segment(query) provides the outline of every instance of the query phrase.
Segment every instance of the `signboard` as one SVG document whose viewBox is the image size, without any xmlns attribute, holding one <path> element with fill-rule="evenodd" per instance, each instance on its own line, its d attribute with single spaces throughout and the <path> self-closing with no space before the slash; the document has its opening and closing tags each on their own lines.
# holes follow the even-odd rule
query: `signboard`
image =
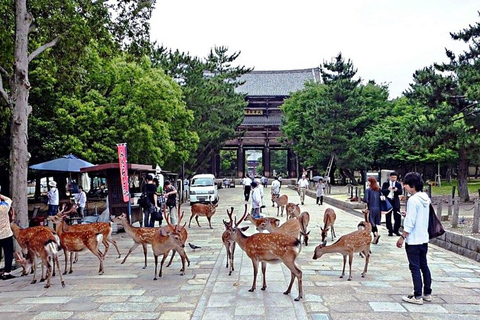
<svg viewBox="0 0 480 320">
<path fill-rule="evenodd" d="M 122 190 L 123 200 L 125 202 L 129 202 L 130 198 L 129 187 L 128 168 L 127 163 L 127 150 L 126 143 L 122 143 L 124 144 L 117 144 L 118 158 L 119 160 L 120 178 Z"/>
</svg>

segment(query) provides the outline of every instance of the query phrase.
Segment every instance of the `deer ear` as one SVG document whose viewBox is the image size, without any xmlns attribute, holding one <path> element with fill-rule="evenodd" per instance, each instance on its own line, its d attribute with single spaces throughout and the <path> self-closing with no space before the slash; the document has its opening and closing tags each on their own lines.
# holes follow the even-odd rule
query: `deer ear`
<svg viewBox="0 0 480 320">
<path fill-rule="evenodd" d="M 166 236 L 168 235 L 167 231 L 163 228 L 161 228 L 160 227 L 159 232 L 161 236 Z"/>
<path fill-rule="evenodd" d="M 306 233 L 308 235 L 309 235 L 311 231 L 311 230 Z"/>
<path fill-rule="evenodd" d="M 245 231 L 250 227 L 248 226 L 244 227 L 241 228 L 242 231 Z"/>
</svg>

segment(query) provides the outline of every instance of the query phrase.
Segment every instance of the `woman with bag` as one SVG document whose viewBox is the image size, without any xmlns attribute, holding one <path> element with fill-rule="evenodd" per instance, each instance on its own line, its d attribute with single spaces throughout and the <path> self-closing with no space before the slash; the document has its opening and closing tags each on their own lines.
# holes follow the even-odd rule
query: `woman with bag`
<svg viewBox="0 0 480 320">
<path fill-rule="evenodd" d="M 372 232 L 374 236 L 372 243 L 377 245 L 380 237 L 378 233 L 377 225 L 379 225 L 381 221 L 381 201 L 380 199 L 381 191 L 376 179 L 373 177 L 369 177 L 367 180 L 368 188 L 366 189 L 364 198 L 365 199 L 361 200 L 367 204 L 367 208 L 369 212 L 369 221 L 372 226 Z"/>
<path fill-rule="evenodd" d="M 176 224 L 177 222 L 176 210 L 174 210 L 176 207 L 176 199 L 177 191 L 175 187 L 169 182 L 171 181 L 166 180 L 164 184 L 164 193 L 165 191 L 164 197 L 166 200 L 166 205 L 168 209 L 168 213 L 169 219 L 171 224 Z"/>
</svg>

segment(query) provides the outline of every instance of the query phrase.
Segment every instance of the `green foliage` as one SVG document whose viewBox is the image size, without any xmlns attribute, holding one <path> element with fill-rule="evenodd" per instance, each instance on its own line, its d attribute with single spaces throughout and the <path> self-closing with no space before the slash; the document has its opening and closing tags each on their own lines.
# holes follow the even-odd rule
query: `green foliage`
<svg viewBox="0 0 480 320">
<path fill-rule="evenodd" d="M 206 172 L 213 154 L 228 140 L 234 138 L 236 134 L 235 130 L 243 120 L 243 110 L 246 104 L 244 95 L 235 93 L 234 89 L 241 84 L 237 78 L 251 70 L 244 67 L 231 66 L 240 53 L 228 54 L 228 49 L 224 47 L 215 47 L 204 61 L 196 57 L 191 57 L 187 54 L 169 50 L 158 46 L 153 52 L 151 58 L 154 65 L 160 66 L 181 85 L 188 108 L 194 112 L 194 121 L 190 129 L 198 133 L 200 139 L 197 151 L 192 157 L 188 165 L 195 172 Z"/>
</svg>

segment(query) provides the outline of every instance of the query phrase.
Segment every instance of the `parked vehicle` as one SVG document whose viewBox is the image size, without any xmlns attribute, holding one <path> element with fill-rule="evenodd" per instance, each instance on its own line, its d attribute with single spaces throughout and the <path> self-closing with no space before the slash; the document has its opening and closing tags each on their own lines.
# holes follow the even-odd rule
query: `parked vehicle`
<svg viewBox="0 0 480 320">
<path fill-rule="evenodd" d="M 212 174 L 199 174 L 192 177 L 190 188 L 190 205 L 200 202 L 205 203 L 211 202 L 215 203 L 218 202 L 218 187 L 215 180 L 215 176 Z"/>
</svg>

